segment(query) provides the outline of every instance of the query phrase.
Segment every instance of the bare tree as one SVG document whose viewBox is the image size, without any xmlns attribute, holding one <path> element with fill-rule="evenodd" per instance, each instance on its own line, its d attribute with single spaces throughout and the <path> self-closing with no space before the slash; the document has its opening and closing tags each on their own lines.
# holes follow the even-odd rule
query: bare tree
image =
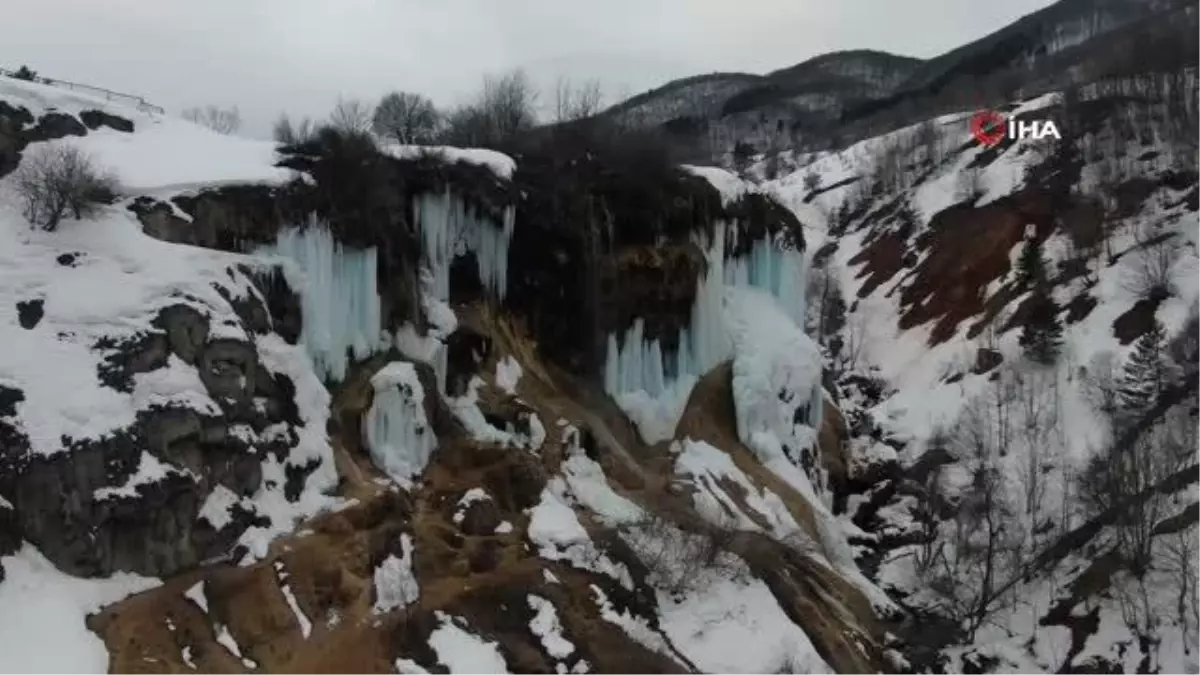
<svg viewBox="0 0 1200 675">
<path fill-rule="evenodd" d="M 524 70 L 518 69 L 502 75 L 485 77 L 482 99 L 483 108 L 498 140 L 505 140 L 536 125 L 537 121 L 536 113 L 538 94 Z"/>
<path fill-rule="evenodd" d="M 329 119 L 329 124 L 334 128 L 342 132 L 358 134 L 369 134 L 372 129 L 372 108 L 360 99 L 348 98 L 340 98 L 334 108 Z"/>
<path fill-rule="evenodd" d="M 100 205 L 111 201 L 117 187 L 116 177 L 97 167 L 89 156 L 74 146 L 62 144 L 39 146 L 26 152 L 14 176 L 15 189 L 22 202 L 24 215 L 33 226 L 49 231 L 55 230 L 63 218 L 69 214 L 78 220 L 96 213 Z"/>
<path fill-rule="evenodd" d="M 282 145 L 295 145 L 309 140 L 316 134 L 316 126 L 311 119 L 307 117 L 294 121 L 284 112 L 274 123 L 272 133 L 274 140 Z"/>
<path fill-rule="evenodd" d="M 603 97 L 601 85 L 597 79 L 590 79 L 577 86 L 565 77 L 560 77 L 556 83 L 554 93 L 554 121 L 560 123 L 589 118 L 599 113 L 601 109 Z"/>
<path fill-rule="evenodd" d="M 216 132 L 228 135 L 235 134 L 241 127 L 242 121 L 239 110 L 236 106 L 228 108 L 222 108 L 216 105 L 208 105 L 185 109 L 182 114 L 184 119 L 206 127 Z"/>
<path fill-rule="evenodd" d="M 966 168 L 959 172 L 956 181 L 956 198 L 960 201 L 975 203 L 983 194 L 983 190 L 980 172 L 978 168 L 971 167 Z"/>
<path fill-rule="evenodd" d="M 1177 600 L 1175 609 L 1181 632 L 1185 638 L 1183 642 L 1185 651 L 1189 649 L 1189 645 L 1197 645 L 1200 628 L 1200 596 L 1197 592 L 1197 562 L 1200 558 L 1200 549 L 1194 527 L 1182 529 L 1177 532 L 1165 535 L 1160 545 L 1162 553 L 1160 563 L 1165 574 L 1177 591 Z"/>
<path fill-rule="evenodd" d="M 940 150 L 940 137 L 935 122 L 931 119 L 923 122 L 918 126 L 915 132 L 914 139 L 915 145 L 923 149 L 925 161 L 929 162 L 932 166 L 936 166 L 941 162 L 942 158 Z"/>
<path fill-rule="evenodd" d="M 501 76 L 488 76 L 480 93 L 472 102 L 454 109 L 447 117 L 441 139 L 445 144 L 465 146 L 491 146 L 502 145 L 521 133 L 533 128 L 537 124 L 536 106 L 538 95 L 524 71 L 516 70 Z"/>
<path fill-rule="evenodd" d="M 388 138 L 402 144 L 421 144 L 430 142 L 437 131 L 438 113 L 431 99 L 420 94 L 411 92 L 393 92 L 384 96 L 376 108 L 372 120 L 373 128 L 376 134 L 383 138 Z"/>
<path fill-rule="evenodd" d="M 1047 475 L 1058 466 L 1065 441 L 1060 413 L 1061 408 L 1059 373 L 1056 369 L 1015 369 L 1012 374 L 1015 397 L 1015 433 L 1023 456 L 1017 471 L 1021 484 L 1026 512 L 1031 530 L 1036 530 L 1039 518 L 1043 516 L 1043 503 L 1047 488 Z"/>
</svg>

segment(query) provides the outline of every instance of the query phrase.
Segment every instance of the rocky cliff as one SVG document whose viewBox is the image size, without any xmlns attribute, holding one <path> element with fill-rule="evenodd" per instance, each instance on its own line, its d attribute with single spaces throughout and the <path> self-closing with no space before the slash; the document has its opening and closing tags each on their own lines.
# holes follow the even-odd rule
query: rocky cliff
<svg viewBox="0 0 1200 675">
<path fill-rule="evenodd" d="M 230 144 L 203 168 L 181 166 L 171 150 L 216 139 L 178 121 L 145 136 L 138 129 L 165 122 L 127 111 L 130 121 L 88 132 L 91 101 L 24 84 L 7 84 L 6 142 L 14 165 L 46 143 L 73 142 L 120 176 L 123 195 L 94 219 L 66 222 L 55 232 L 30 231 L 16 206 L 3 207 L 5 257 L 4 358 L 0 376 L 0 611 L 6 667 L 186 672 L 190 670 L 518 671 L 873 670 L 890 667 L 883 636 L 895 607 L 858 569 L 827 502 L 829 475 L 845 472 L 838 442 L 817 440 L 823 419 L 819 356 L 794 321 L 802 314 L 807 249 L 800 221 L 768 195 L 720 170 L 678 167 L 635 152 L 606 152 L 576 138 L 509 157 L 492 152 L 379 147 L 351 135 L 327 133 L 290 148 Z M 53 629 L 70 648 L 49 656 L 27 637 Z M 57 142 L 31 130 L 78 121 L 78 140 Z M 762 648 L 738 653 L 711 646 L 747 640 Z M 39 607 L 36 622 L 14 619 L 27 606 Z M 138 146 L 136 164 L 111 148 Z"/>
</svg>

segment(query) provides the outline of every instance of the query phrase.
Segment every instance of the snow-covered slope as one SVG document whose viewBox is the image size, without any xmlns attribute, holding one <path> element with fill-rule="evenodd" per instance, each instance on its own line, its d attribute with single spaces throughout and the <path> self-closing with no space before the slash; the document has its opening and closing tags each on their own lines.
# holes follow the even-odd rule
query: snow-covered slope
<svg viewBox="0 0 1200 675">
<path fill-rule="evenodd" d="M 1195 583 L 1194 548 L 1182 552 L 1165 533 L 1156 549 L 1153 583 L 1116 573 L 1111 590 L 1083 589 L 1089 575 L 1113 573 L 1092 564 L 1097 553 L 1119 546 L 1124 531 L 1085 506 L 1081 476 L 1118 435 L 1097 405 L 1098 381 L 1127 364 L 1150 325 L 1159 324 L 1170 342 L 1194 340 L 1199 294 L 1195 151 L 1166 131 L 1170 114 L 1152 95 L 1115 102 L 1086 87 L 1081 112 L 1066 111 L 1054 93 L 1013 106 L 1010 115 L 1052 116 L 1068 129 L 1068 146 L 1029 139 L 987 150 L 970 141 L 966 110 L 858 143 L 839 152 L 781 157 L 790 172 L 764 184 L 811 226 L 816 275 L 809 327 L 833 325 L 821 339 L 838 379 L 839 405 L 850 421 L 849 453 L 858 487 L 850 489 L 843 517 L 873 578 L 927 621 L 948 618 L 948 650 L 936 657 L 923 650 L 928 641 L 914 632 L 906 648 L 925 667 L 1006 669 L 1053 672 L 1061 667 L 1100 668 L 1106 662 L 1131 673 L 1139 658 L 1171 672 L 1195 670 L 1194 611 L 1169 603 Z M 1032 291 L 1021 285 L 1017 261 L 1028 246 L 1041 249 L 1063 334 L 1060 360 L 1049 367 L 1030 362 L 1020 341 Z M 983 493 L 1003 504 L 1004 541 L 1019 561 L 981 582 L 982 557 L 968 563 L 953 528 L 974 528 L 960 509 Z M 1182 537 L 1195 539 L 1194 484 L 1164 483 L 1161 519 L 1177 516 Z M 974 596 L 984 627 L 955 605 L 982 583 L 996 584 L 995 595 Z M 1150 628 L 1129 607 L 1140 596 L 1159 617 Z M 845 313 L 834 326 L 822 309 L 839 292 Z M 1132 138 L 1120 118 L 1138 113 L 1142 131 Z M 1194 455 L 1179 459 L 1177 480 L 1195 472 Z M 1195 448 L 1195 417 L 1183 425 L 1184 447 Z M 1094 232 L 1103 223 L 1101 239 L 1084 249 L 1083 232 Z M 1193 559 L 1181 577 L 1169 555 Z M 1097 613 L 1098 626 L 1084 622 L 1085 606 Z M 1147 586 L 1176 590 L 1139 595 Z M 954 574 L 938 580 L 940 564 Z M 1194 370 L 1194 355 L 1179 365 Z"/>
</svg>

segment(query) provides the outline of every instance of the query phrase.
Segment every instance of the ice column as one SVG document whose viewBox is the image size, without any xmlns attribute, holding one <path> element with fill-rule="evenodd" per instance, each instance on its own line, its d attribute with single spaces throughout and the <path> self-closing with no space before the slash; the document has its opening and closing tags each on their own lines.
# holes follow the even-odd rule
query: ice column
<svg viewBox="0 0 1200 675">
<path fill-rule="evenodd" d="M 335 240 L 327 225 L 313 216 L 306 226 L 284 228 L 277 235 L 276 243 L 256 252 L 280 256 L 293 262 L 301 275 L 296 279 L 294 269 L 288 272 L 290 284 L 299 291 L 303 316 L 301 339 L 319 372 L 337 382 L 345 376 L 349 354 L 363 360 L 387 343 L 381 338 L 380 299 L 377 287 L 377 256 L 375 247 L 360 250 L 344 246 Z"/>
<path fill-rule="evenodd" d="M 375 464 L 402 486 L 407 487 L 423 472 L 436 445 L 436 437 L 427 420 L 424 407 L 424 391 L 413 364 L 408 362 L 391 362 L 370 379 L 374 392 L 374 400 L 364 420 L 363 427 L 364 442 Z"/>
<path fill-rule="evenodd" d="M 481 284 L 497 299 L 503 299 L 507 289 L 508 263 L 508 249 L 515 223 L 515 207 L 505 208 L 500 225 L 485 217 L 480 217 L 459 197 L 447 189 L 443 192 L 422 194 L 414 200 L 414 217 L 420 229 L 425 263 L 432 275 L 434 297 L 443 301 L 449 299 L 449 278 L 450 266 L 455 257 L 471 252 L 475 253 Z"/>
</svg>

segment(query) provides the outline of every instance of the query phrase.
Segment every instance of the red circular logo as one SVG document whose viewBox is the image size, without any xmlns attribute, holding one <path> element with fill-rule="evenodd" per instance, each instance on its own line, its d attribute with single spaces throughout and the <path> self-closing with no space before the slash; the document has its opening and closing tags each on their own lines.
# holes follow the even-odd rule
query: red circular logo
<svg viewBox="0 0 1200 675">
<path fill-rule="evenodd" d="M 1003 115 L 991 110 L 983 110 L 974 114 L 970 121 L 970 131 L 974 138 L 983 145 L 989 147 L 998 143 L 1005 137 L 1007 121 Z"/>
</svg>

